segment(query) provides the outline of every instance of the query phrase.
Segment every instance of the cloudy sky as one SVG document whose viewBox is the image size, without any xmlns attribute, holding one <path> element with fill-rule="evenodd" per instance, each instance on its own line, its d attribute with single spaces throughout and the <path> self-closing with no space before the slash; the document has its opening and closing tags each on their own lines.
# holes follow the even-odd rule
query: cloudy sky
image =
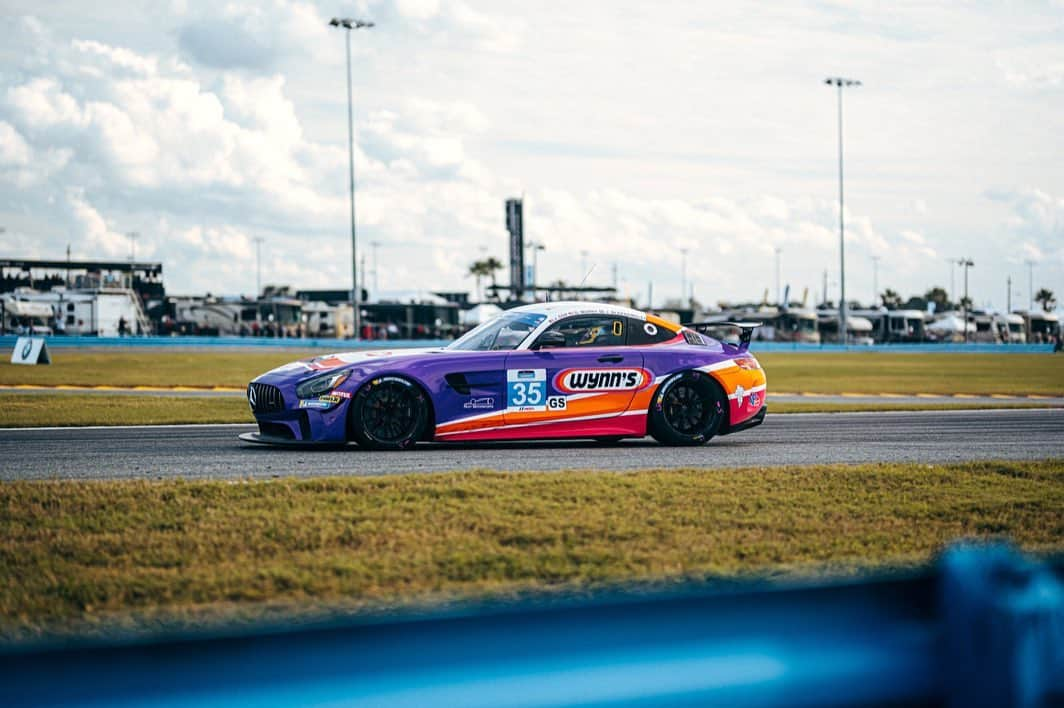
<svg viewBox="0 0 1064 708">
<path fill-rule="evenodd" d="M 502 201 L 524 194 L 527 238 L 542 242 L 541 279 L 578 281 L 585 250 L 593 284 L 608 284 L 615 263 L 621 287 L 643 299 L 652 280 L 657 303 L 680 294 L 680 249 L 689 249 L 688 270 L 699 300 L 757 299 L 774 286 L 774 248 L 782 248 L 783 282 L 818 298 L 826 268 L 833 299 L 838 281 L 836 102 L 825 75 L 853 76 L 865 83 L 846 94 L 847 284 L 851 297 L 872 298 L 872 257 L 879 257 L 879 285 L 907 294 L 950 283 L 950 258 L 972 257 L 970 289 L 977 304 L 1005 305 L 1007 275 L 1013 276 L 1014 303 L 1027 304 L 1027 259 L 1035 259 L 1034 284 L 1064 294 L 1064 6 L 1063 2 L 721 3 L 524 2 L 419 0 L 200 2 L 194 0 L 86 3 L 3 1 L 0 55 L 0 256 L 62 257 L 69 243 L 75 258 L 126 258 L 130 250 L 126 232 L 138 231 L 137 257 L 163 261 L 170 292 L 251 293 L 255 283 L 254 237 L 263 237 L 263 280 L 309 288 L 350 287 L 343 35 L 326 24 L 333 15 L 369 18 L 378 25 L 352 37 L 360 247 L 378 241 L 380 294 L 397 296 L 437 289 L 473 289 L 465 271 L 474 257 L 507 255 Z"/>
</svg>

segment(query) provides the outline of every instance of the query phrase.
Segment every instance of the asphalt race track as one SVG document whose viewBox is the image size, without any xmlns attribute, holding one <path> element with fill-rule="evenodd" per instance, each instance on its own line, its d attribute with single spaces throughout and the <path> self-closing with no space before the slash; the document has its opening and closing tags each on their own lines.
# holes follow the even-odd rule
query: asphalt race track
<svg viewBox="0 0 1064 708">
<path fill-rule="evenodd" d="M 584 469 L 615 470 L 694 467 L 709 468 L 827 463 L 904 462 L 928 463 L 988 459 L 1039 459 L 1064 457 L 1064 409 L 1002 410 L 769 415 L 761 427 L 717 439 L 700 448 L 666 448 L 646 438 L 609 445 L 581 441 L 557 443 L 425 444 L 412 451 L 397 453 L 363 451 L 354 446 L 323 449 L 276 448 L 242 443 L 235 436 L 255 428 L 248 425 L 222 425 L 20 429 L 0 429 L 0 479 L 231 478 L 266 478 L 295 476 L 392 474 L 480 469 L 511 471 Z"/>
</svg>

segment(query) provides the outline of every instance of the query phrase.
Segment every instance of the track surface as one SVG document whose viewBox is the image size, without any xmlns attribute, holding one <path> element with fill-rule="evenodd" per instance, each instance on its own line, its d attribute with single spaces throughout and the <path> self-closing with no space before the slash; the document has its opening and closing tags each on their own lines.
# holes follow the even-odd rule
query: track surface
<svg viewBox="0 0 1064 708">
<path fill-rule="evenodd" d="M 935 394 L 846 394 L 784 393 L 772 392 L 772 401 L 778 403 L 869 404 L 911 404 L 924 405 L 957 404 L 999 406 L 1003 404 L 1030 403 L 1049 406 L 1064 406 L 1064 396 L 1028 395 L 982 395 L 960 394 L 945 395 Z M 205 389 L 140 387 L 136 388 L 112 387 L 54 387 L 0 384 L 0 396 L 13 394 L 30 395 L 61 395 L 68 394 L 112 396 L 219 398 L 242 398 L 246 395 L 244 389 Z"/>
<path fill-rule="evenodd" d="M 941 462 L 990 459 L 1029 459 L 1064 458 L 1064 410 L 955 411 L 770 415 L 761 427 L 716 439 L 700 448 L 666 448 L 648 439 L 605 445 L 588 442 L 459 445 L 427 444 L 403 453 L 366 452 L 355 447 L 323 449 L 290 449 L 242 444 L 235 436 L 255 428 L 247 425 L 174 426 L 0 430 L 0 479 L 229 478 L 263 478 L 297 476 L 398 474 L 486 468 L 507 471 L 582 469 L 625 470 L 646 468 L 721 467 L 878 462 Z"/>
</svg>

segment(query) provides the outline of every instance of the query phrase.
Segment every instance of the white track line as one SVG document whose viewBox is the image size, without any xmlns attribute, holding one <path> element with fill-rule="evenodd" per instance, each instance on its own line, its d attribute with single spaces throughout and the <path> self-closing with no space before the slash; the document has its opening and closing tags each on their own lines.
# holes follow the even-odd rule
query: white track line
<svg viewBox="0 0 1064 708">
<path fill-rule="evenodd" d="M 7 431 L 24 431 L 28 430 L 43 431 L 86 430 L 112 430 L 137 429 L 197 428 L 214 427 L 253 427 L 257 423 L 206 423 L 202 424 L 165 424 L 143 425 L 104 425 L 82 426 L 60 426 L 38 427 L 32 426 L 10 427 L 0 427 L 0 432 Z"/>
</svg>

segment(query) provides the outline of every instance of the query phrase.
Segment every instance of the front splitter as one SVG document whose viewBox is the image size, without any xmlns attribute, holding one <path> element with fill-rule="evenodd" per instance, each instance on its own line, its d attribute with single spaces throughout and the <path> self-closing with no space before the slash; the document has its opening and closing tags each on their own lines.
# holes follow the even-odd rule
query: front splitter
<svg viewBox="0 0 1064 708">
<path fill-rule="evenodd" d="M 244 442 L 264 445 L 281 446 L 293 448 L 343 448 L 348 446 L 348 442 L 319 442 L 295 440 L 278 436 L 264 435 L 258 432 L 247 432 L 239 435 L 238 438 Z"/>
</svg>

